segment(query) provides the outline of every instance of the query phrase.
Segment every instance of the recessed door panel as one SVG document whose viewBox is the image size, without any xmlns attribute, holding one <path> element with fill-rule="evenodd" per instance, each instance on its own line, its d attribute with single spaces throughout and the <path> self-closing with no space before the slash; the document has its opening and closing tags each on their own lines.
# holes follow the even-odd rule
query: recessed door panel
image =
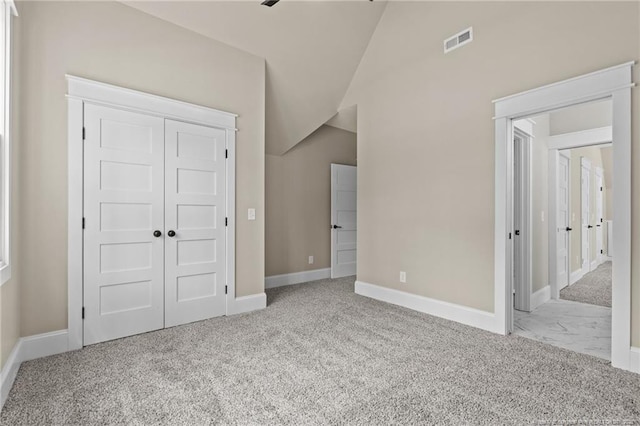
<svg viewBox="0 0 640 426">
<path fill-rule="evenodd" d="M 85 219 L 84 242 L 84 344 L 87 345 L 162 328 L 164 305 L 164 239 L 154 237 L 153 230 L 164 230 L 164 204 L 163 200 L 164 172 L 164 121 L 160 118 L 94 105 L 85 105 L 84 178 L 84 213 Z"/>
<path fill-rule="evenodd" d="M 165 323 L 167 327 L 205 319 L 225 314 L 226 255 L 225 250 L 226 233 L 225 220 L 225 206 L 226 168 L 225 149 L 226 131 L 219 129 L 166 120 L 165 129 L 166 168 L 165 178 L 166 229 L 176 233 L 173 237 L 166 236 L 165 277 Z"/>
<path fill-rule="evenodd" d="M 356 261 L 357 253 L 356 249 L 357 237 L 357 168 L 353 166 L 331 164 L 331 216 L 332 220 L 331 277 L 336 278 L 356 274 Z"/>
</svg>

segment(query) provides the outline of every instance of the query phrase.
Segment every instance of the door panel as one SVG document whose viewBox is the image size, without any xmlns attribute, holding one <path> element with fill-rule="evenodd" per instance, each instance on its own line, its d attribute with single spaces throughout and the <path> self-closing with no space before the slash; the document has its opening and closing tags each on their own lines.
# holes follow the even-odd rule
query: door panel
<svg viewBox="0 0 640 426">
<path fill-rule="evenodd" d="M 331 164 L 331 215 L 332 225 L 331 264 L 331 278 L 337 278 L 356 274 L 356 264 L 357 252 L 356 248 L 357 238 L 357 167 L 351 166 Z"/>
<path fill-rule="evenodd" d="M 163 327 L 164 296 L 163 281 L 164 248 L 163 239 L 154 237 L 152 232 L 164 229 L 163 177 L 164 149 L 164 124 L 162 119 L 100 106 L 86 105 L 85 109 L 84 200 L 85 229 L 84 234 L 84 304 L 85 310 L 84 345 L 91 344 L 158 329 Z"/>
<path fill-rule="evenodd" d="M 557 247 L 557 277 L 558 291 L 569 284 L 569 269 L 570 261 L 569 252 L 571 231 L 567 230 L 570 226 L 570 159 L 561 153 L 559 156 L 557 200 Z"/>
<path fill-rule="evenodd" d="M 225 199 L 226 181 L 226 132 L 223 130 L 166 120 L 165 124 L 166 162 L 165 178 L 166 230 L 175 232 L 175 236 L 166 235 L 165 280 L 165 326 L 168 327 L 223 315 L 225 311 L 226 257 Z"/>
<path fill-rule="evenodd" d="M 590 192 L 590 164 L 587 160 L 583 158 L 581 168 L 581 258 L 582 256 L 581 266 L 582 272 L 585 273 L 590 271 Z"/>
<path fill-rule="evenodd" d="M 596 183 L 595 181 L 596 201 L 596 222 L 595 226 L 596 234 L 596 254 L 597 264 L 601 263 L 603 255 L 603 232 L 604 228 L 603 211 L 603 188 L 604 184 L 603 179 L 603 170 L 600 168 L 596 168 L 595 175 Z"/>
</svg>

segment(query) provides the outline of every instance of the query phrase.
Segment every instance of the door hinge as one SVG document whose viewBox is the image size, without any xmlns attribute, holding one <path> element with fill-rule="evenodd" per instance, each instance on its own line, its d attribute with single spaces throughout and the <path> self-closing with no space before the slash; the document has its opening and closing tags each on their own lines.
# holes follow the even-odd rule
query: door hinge
<svg viewBox="0 0 640 426">
<path fill-rule="evenodd" d="M 85 319 L 85 307 L 82 307 L 82 319 Z"/>
<path fill-rule="evenodd" d="M 602 192 L 603 191 L 603 187 L 600 187 L 600 191 Z"/>
<path fill-rule="evenodd" d="M 229 150 L 225 149 L 225 158 L 228 158 L 228 151 Z"/>
<path fill-rule="evenodd" d="M 603 254 L 603 250 L 601 248 L 601 254 Z"/>
<path fill-rule="evenodd" d="M 228 219 L 229 218 L 225 217 L 225 226 L 228 226 Z"/>
<path fill-rule="evenodd" d="M 85 219 L 83 216 L 82 221 L 82 229 L 85 229 Z"/>
<path fill-rule="evenodd" d="M 508 236 L 508 237 L 511 241 L 512 237 L 512 233 L 509 233 Z"/>
<path fill-rule="evenodd" d="M 228 294 L 228 287 L 229 286 L 225 285 L 225 294 Z"/>
<path fill-rule="evenodd" d="M 85 127 L 83 127 L 82 132 L 82 139 L 85 140 L 86 138 L 86 131 Z"/>
</svg>

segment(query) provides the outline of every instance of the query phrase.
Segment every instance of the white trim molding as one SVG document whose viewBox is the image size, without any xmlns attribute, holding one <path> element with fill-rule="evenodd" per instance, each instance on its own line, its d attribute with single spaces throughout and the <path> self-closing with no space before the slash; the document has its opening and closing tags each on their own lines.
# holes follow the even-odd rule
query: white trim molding
<svg viewBox="0 0 640 426">
<path fill-rule="evenodd" d="M 569 284 L 572 285 L 574 284 L 582 278 L 584 277 L 585 273 L 582 269 L 580 269 L 573 271 L 570 275 L 570 280 Z"/>
<path fill-rule="evenodd" d="M 531 311 L 535 310 L 538 307 L 548 302 L 551 298 L 551 290 L 549 284 L 541 289 L 538 290 L 532 293 L 531 300 L 531 306 L 530 304 Z"/>
<path fill-rule="evenodd" d="M 359 295 L 400 306 L 431 315 L 485 330 L 496 333 L 498 332 L 495 315 L 492 313 L 464 306 L 438 300 L 393 289 L 360 281 L 355 281 L 355 293 Z"/>
<path fill-rule="evenodd" d="M 0 411 L 1 411 L 7 399 L 16 377 L 21 364 L 20 354 L 21 352 L 21 341 L 18 340 L 0 372 Z"/>
<path fill-rule="evenodd" d="M 586 146 L 598 145 L 611 143 L 613 139 L 612 126 L 605 126 L 607 127 L 596 128 L 580 131 L 550 136 L 548 140 L 548 148 L 561 150 Z"/>
<path fill-rule="evenodd" d="M 0 411 L 4 405 L 16 378 L 19 369 L 22 362 L 29 361 L 35 359 L 63 353 L 68 351 L 68 334 L 67 330 L 62 330 L 58 331 L 20 338 L 15 345 L 0 374 Z"/>
<path fill-rule="evenodd" d="M 234 298 L 228 300 L 227 307 L 227 315 L 234 315 L 254 311 L 263 309 L 267 307 L 267 302 L 266 293 L 260 293 L 258 294 Z"/>
<path fill-rule="evenodd" d="M 596 100 L 612 99 L 613 178 L 614 195 L 613 206 L 615 223 L 613 244 L 616 260 L 613 265 L 612 302 L 612 366 L 626 370 L 630 370 L 631 326 L 631 101 L 631 90 L 635 85 L 633 81 L 633 68 L 635 61 L 619 65 L 499 99 L 494 101 L 495 115 L 495 233 L 494 237 L 495 313 L 501 333 L 506 334 L 513 329 L 512 261 L 513 241 L 508 238 L 513 229 L 513 121 L 558 109 Z M 556 287 L 557 275 L 552 270 L 549 275 L 552 289 Z M 554 215 L 550 215 L 550 226 L 555 226 Z M 550 266 L 554 264 L 550 250 Z"/>
<path fill-rule="evenodd" d="M 267 289 L 315 281 L 330 278 L 331 274 L 331 268 L 320 269 L 270 276 L 265 278 L 265 288 Z"/>
<path fill-rule="evenodd" d="M 640 347 L 631 347 L 629 352 L 630 366 L 629 370 L 633 372 L 638 373 L 640 374 Z"/>
<path fill-rule="evenodd" d="M 226 229 L 226 265 L 227 281 L 226 314 L 245 312 L 266 307 L 266 296 L 262 294 L 240 298 L 235 298 L 235 192 L 236 114 L 171 99 L 70 75 L 67 75 L 68 127 L 68 331 L 68 350 L 83 348 L 83 322 L 82 317 L 83 295 L 83 233 L 81 225 L 83 216 L 83 145 L 84 105 L 89 104 L 101 105 L 189 123 L 217 128 L 225 130 L 228 158 L 226 171 L 227 195 L 225 206 L 226 216 L 229 220 Z"/>
</svg>

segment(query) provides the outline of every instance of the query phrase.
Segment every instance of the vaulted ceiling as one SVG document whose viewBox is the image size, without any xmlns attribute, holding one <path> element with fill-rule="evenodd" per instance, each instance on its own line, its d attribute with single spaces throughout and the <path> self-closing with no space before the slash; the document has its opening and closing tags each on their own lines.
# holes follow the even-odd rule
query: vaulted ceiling
<svg viewBox="0 0 640 426">
<path fill-rule="evenodd" d="M 283 154 L 337 114 L 341 103 L 386 5 L 384 1 L 326 1 L 322 2 L 283 0 L 271 8 L 260 5 L 260 1 L 210 1 L 206 2 L 166 1 L 123 2 L 126 4 L 149 14 L 266 59 L 266 153 L 278 155 Z M 353 129 L 353 108 L 331 121 L 339 127 Z"/>
</svg>

